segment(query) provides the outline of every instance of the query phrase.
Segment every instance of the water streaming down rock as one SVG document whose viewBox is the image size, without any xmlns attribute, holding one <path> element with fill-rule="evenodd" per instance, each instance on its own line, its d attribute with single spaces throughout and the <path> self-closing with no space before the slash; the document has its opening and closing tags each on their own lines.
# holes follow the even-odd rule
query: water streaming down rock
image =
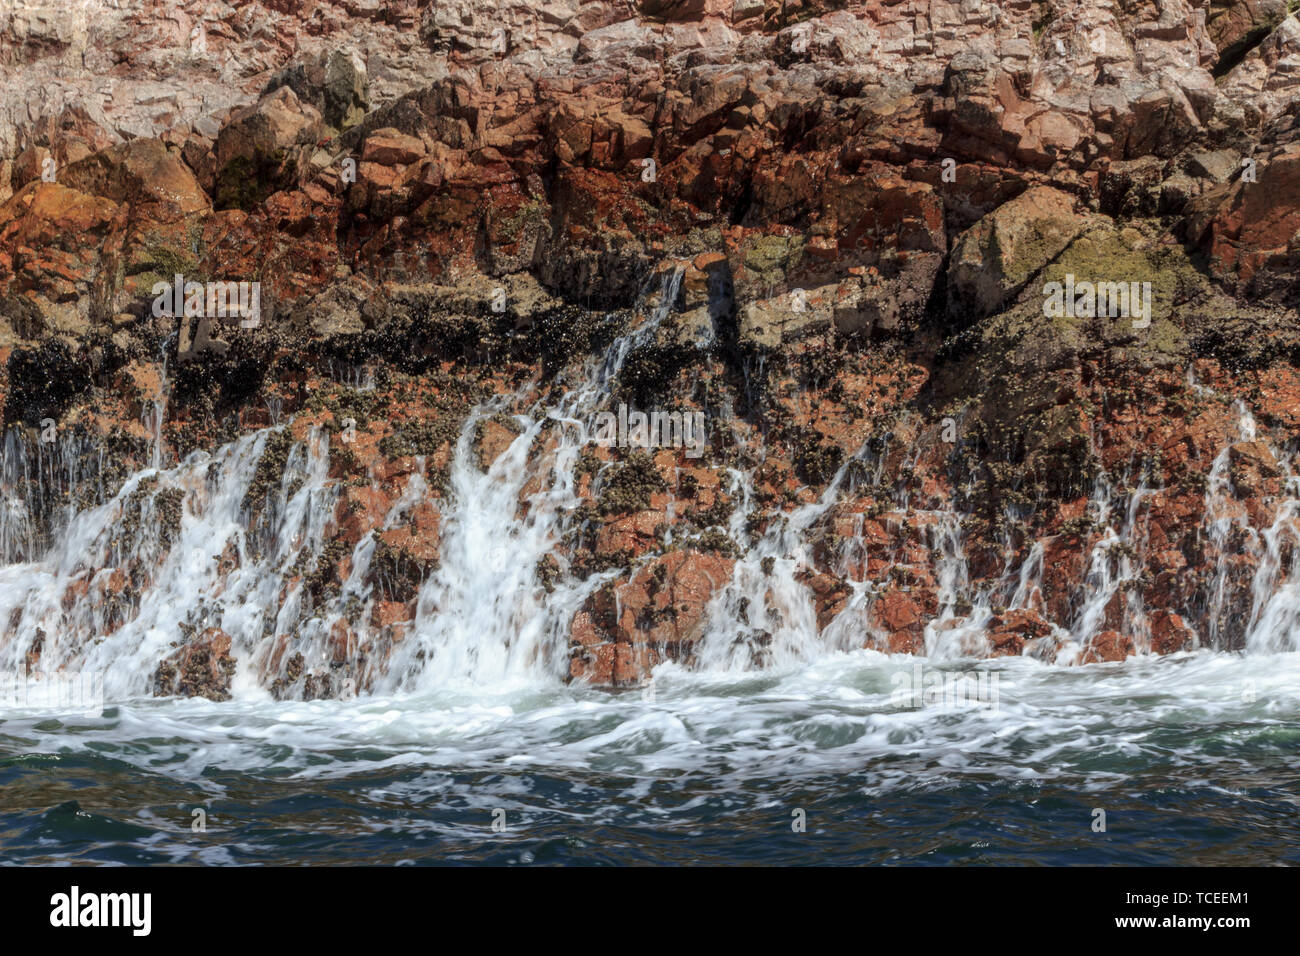
<svg viewBox="0 0 1300 956">
<path fill-rule="evenodd" d="M 442 498 L 433 497 L 422 457 L 372 533 L 341 539 L 351 491 L 330 476 L 331 444 L 347 440 L 313 426 L 294 439 L 290 424 L 277 425 L 165 468 L 155 463 L 115 486 L 102 451 L 70 435 L 44 444 L 14 429 L 5 437 L 0 525 L 0 666 L 9 671 L 93 670 L 104 672 L 109 695 L 183 692 L 218 697 L 311 697 L 449 689 L 513 688 L 562 681 L 570 671 L 572 623 L 596 592 L 623 572 L 574 573 L 564 543 L 582 517 L 576 466 L 629 355 L 650 344 L 678 298 L 683 270 L 666 270 L 642 305 L 643 320 L 586 363 L 558 400 L 543 400 L 534 382 L 475 406 L 460 426 Z M 1068 627 L 1048 614 L 1044 570 L 1052 540 L 1005 541 L 997 573 L 973 575 L 964 542 L 967 517 L 950 508 L 918 507 L 914 487 L 890 481 L 887 452 L 869 442 L 843 462 L 818 497 L 760 520 L 753 468 L 731 468 L 724 477 L 734 504 L 726 526 L 739 555 L 707 601 L 697 639 L 677 660 L 698 670 L 726 673 L 791 665 L 862 646 L 919 652 L 939 661 L 1017 652 L 1064 664 L 1098 659 L 1098 642 L 1128 640 L 1135 654 L 1152 650 L 1152 610 L 1142 598 L 1152 503 L 1163 491 L 1141 484 L 1121 495 L 1105 473 L 1094 481 L 1086 566 L 1068 601 Z M 1270 457 L 1247 406 L 1236 402 L 1238 438 L 1215 457 L 1205 486 L 1203 529 L 1213 575 L 1179 613 L 1206 622 L 1200 643 L 1258 651 L 1295 650 L 1300 594 L 1296 571 L 1300 481 L 1281 454 L 1285 495 L 1263 525 L 1238 498 L 1232 469 L 1249 455 Z M 397 586 L 379 536 L 411 522 L 420 510 L 433 511 L 440 525 L 439 558 L 413 590 L 414 618 L 396 625 L 384 617 Z M 475 446 L 481 425 L 507 415 L 518 432 L 491 461 L 481 461 Z M 924 456 L 916 436 L 897 459 L 909 473 Z M 148 456 L 160 461 L 157 422 L 151 420 Z M 163 383 L 152 410 L 161 417 L 168 392 Z M 912 645 L 895 644 L 900 628 L 915 635 Z M 864 495 L 879 500 L 870 514 L 858 504 Z M 1002 637 L 1013 630 L 1028 639 L 1006 644 Z M 908 598 L 932 590 L 933 604 Z M 553 565 L 542 586 L 541 562 Z"/>
<path fill-rule="evenodd" d="M 0 511 L 0 558 L 6 563 L 35 560 L 63 531 L 80 509 L 103 501 L 110 492 L 111 470 L 108 466 L 109 449 L 79 433 L 57 435 L 49 442 L 40 431 L 34 437 L 24 429 L 10 428 L 5 432 L 0 459 L 0 492 L 3 496 L 3 507 Z"/>
<path fill-rule="evenodd" d="M 249 521 L 247 496 L 266 444 L 280 433 L 268 430 L 236 441 L 213 455 L 197 452 L 170 470 L 146 469 L 130 477 L 108 502 L 77 512 L 40 559 L 0 567 L 0 615 L 8 624 L 0 653 L 0 665 L 9 670 L 87 670 L 102 673 L 109 696 L 147 693 L 158 666 L 186 636 L 216 625 L 232 636 L 242 658 L 255 665 L 238 676 L 247 686 L 278 639 L 304 626 L 298 593 L 280 594 L 294 565 L 315 555 L 323 545 L 334 492 L 326 483 L 328 441 L 319 433 L 289 450 L 259 516 Z"/>
<path fill-rule="evenodd" d="M 935 513 L 930 529 L 938 587 L 939 615 L 925 625 L 925 648 L 928 656 L 939 660 L 973 656 L 985 656 L 990 648 L 985 632 L 992 612 L 988 593 L 971 594 L 968 562 L 963 545 L 961 519 L 955 512 Z"/>
<path fill-rule="evenodd" d="M 1300 647 L 1300 579 L 1296 576 L 1300 568 L 1300 491 L 1300 479 L 1289 475 L 1287 482 L 1292 497 L 1279 508 L 1277 519 L 1263 534 L 1264 551 L 1252 585 L 1253 602 L 1245 641 L 1247 649 L 1260 652 L 1293 651 Z"/>
<path fill-rule="evenodd" d="M 1205 533 L 1210 550 L 1215 554 L 1215 570 L 1208 594 L 1207 634 L 1210 646 L 1220 646 L 1229 610 L 1229 590 L 1236 562 L 1234 553 L 1258 553 L 1258 538 L 1244 506 L 1235 496 L 1229 472 L 1233 445 L 1229 444 L 1224 447 L 1215 458 L 1208 476 L 1205 497 Z M 1237 400 L 1234 405 L 1238 420 L 1239 437 L 1244 441 L 1254 441 L 1256 432 L 1253 416 L 1241 401 Z"/>
<path fill-rule="evenodd" d="M 1079 610 L 1070 630 L 1070 637 L 1078 653 L 1087 654 L 1110 620 L 1120 625 L 1111 632 L 1132 636 L 1136 650 L 1145 651 L 1149 646 L 1149 631 L 1139 592 L 1129 584 L 1137 580 L 1144 565 L 1143 503 L 1151 492 L 1141 484 L 1131 492 L 1120 522 L 1113 521 L 1113 493 L 1109 480 L 1103 475 L 1098 477 L 1090 507 L 1094 526 L 1103 528 L 1101 538 L 1092 547 Z"/>
<path fill-rule="evenodd" d="M 1295 460 L 1268 445 L 1268 451 L 1279 465 L 1285 498 L 1277 505 L 1275 518 L 1266 529 L 1251 528 L 1248 514 L 1244 519 L 1245 545 L 1256 564 L 1250 588 L 1251 603 L 1244 641 L 1245 649 L 1258 652 L 1296 651 L 1300 646 L 1300 562 L 1300 476 L 1294 473 Z M 1242 443 L 1257 443 L 1257 428 L 1254 417 L 1244 403 L 1237 401 Z M 1221 607 L 1227 573 L 1225 561 L 1221 558 L 1216 574 L 1214 593 Z M 1215 471 L 1222 473 L 1221 460 L 1229 456 L 1229 448 L 1215 461 Z M 1211 488 L 1221 494 L 1224 479 L 1220 478 Z M 1207 489 L 1207 518 L 1210 512 L 1208 501 L 1211 489 Z M 1216 523 L 1220 525 L 1231 518 L 1220 517 Z"/>
<path fill-rule="evenodd" d="M 328 479 L 330 438 L 319 428 L 297 443 L 280 427 L 247 436 L 210 455 L 199 451 L 171 469 L 152 467 L 135 474 L 104 504 L 77 510 L 70 490 L 87 484 L 81 469 L 96 459 L 73 441 L 32 445 L 14 431 L 7 436 L 4 459 L 5 506 L 0 530 L 7 566 L 0 570 L 0 619 L 8 622 L 0 649 L 0 665 L 9 671 L 87 669 L 106 671 L 108 694 L 148 693 L 161 660 L 192 635 L 217 627 L 231 639 L 231 658 L 239 663 L 229 687 L 218 671 L 206 693 L 330 695 L 356 689 L 404 690 L 461 680 L 478 684 L 563 675 L 567 622 L 600 576 L 577 583 L 566 579 L 546 597 L 535 581 L 536 562 L 553 551 L 578 500 L 573 465 L 626 354 L 651 337 L 677 298 L 682 272 L 665 272 L 648 319 L 589 364 L 582 381 L 553 408 L 540 408 L 505 454 L 481 471 L 472 450 L 475 427 L 519 396 L 499 397 L 474 410 L 464 424 L 451 468 L 442 564 L 421 590 L 413 631 L 386 666 L 384 653 L 358 654 L 365 640 L 384 641 L 368 624 L 376 596 L 371 570 L 376 538 L 364 535 L 351 550 L 346 580 L 321 583 L 312 570 L 326 572 L 339 488 Z M 422 461 L 382 524 L 389 529 L 427 494 Z M 559 435 L 551 451 L 533 457 L 534 443 L 546 428 Z M 37 517 L 49 524 L 49 550 L 41 548 Z M 520 494 L 530 481 L 536 485 L 520 517 Z M 68 498 L 62 509 L 52 513 L 50 502 Z"/>
<path fill-rule="evenodd" d="M 498 397 L 474 409 L 462 427 L 451 466 L 441 563 L 421 589 L 412 636 L 398 649 L 388 674 L 379 686 L 394 691 L 446 686 L 505 686 L 564 676 L 567 670 L 568 627 L 575 613 L 607 576 L 593 575 L 582 581 L 562 572 L 548 592 L 537 582 L 538 563 L 554 553 L 581 503 L 574 474 L 579 454 L 591 439 L 594 414 L 602 409 L 627 355 L 651 339 L 678 299 L 684 269 L 665 270 L 650 301 L 648 318 L 584 366 L 581 381 L 552 407 L 535 407 L 531 414 L 515 417 L 522 431 L 486 469 L 480 467 L 472 450 L 478 425 L 527 395 L 531 385 L 518 394 Z"/>
<path fill-rule="evenodd" d="M 698 667 L 717 671 L 745 670 L 809 659 L 822 647 L 812 593 L 799 577 L 815 564 L 806 532 L 836 502 L 848 465 L 842 467 L 819 500 L 802 506 L 775 521 L 737 560 L 731 580 L 714 596 L 706 610 L 706 628 L 696 658 Z M 753 489 L 749 475 L 734 470 L 730 477 L 739 502 L 728 524 L 733 540 L 746 541 L 746 525 L 753 509 Z"/>
</svg>

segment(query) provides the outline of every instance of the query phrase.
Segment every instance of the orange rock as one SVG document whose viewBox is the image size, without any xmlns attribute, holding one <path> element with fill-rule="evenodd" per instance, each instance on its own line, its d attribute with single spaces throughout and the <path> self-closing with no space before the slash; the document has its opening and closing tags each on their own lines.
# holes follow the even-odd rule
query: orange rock
<svg viewBox="0 0 1300 956">
<path fill-rule="evenodd" d="M 188 697 L 199 696 L 218 701 L 230 699 L 229 686 L 236 668 L 236 662 L 230 655 L 231 637 L 219 628 L 209 628 L 160 663 L 153 677 L 153 696 L 179 695 Z"/>
<path fill-rule="evenodd" d="M 376 601 L 372 607 L 371 622 L 375 627 L 387 627 L 396 623 L 408 621 L 411 617 L 411 610 L 407 603 L 403 602 L 383 601 Z"/>
<path fill-rule="evenodd" d="M 370 133 L 365 140 L 362 151 L 362 161 L 369 163 L 374 163 L 384 166 L 403 166 L 416 162 L 425 152 L 424 142 L 415 137 L 409 136 L 391 128 L 385 128 Z"/>
<path fill-rule="evenodd" d="M 1186 624 L 1181 616 L 1167 610 L 1156 610 L 1150 616 L 1151 649 L 1154 653 L 1167 654 L 1194 647 L 1196 643 L 1196 633 Z"/>
<path fill-rule="evenodd" d="M 1083 656 L 1082 663 L 1092 663 L 1104 661 L 1121 661 L 1132 655 L 1135 651 L 1132 637 L 1113 630 L 1103 630 L 1094 636 Z"/>
<path fill-rule="evenodd" d="M 1021 654 L 1027 641 L 1048 636 L 1053 630 L 1051 624 L 1035 611 L 1026 609 L 1012 609 L 991 618 L 987 626 L 988 638 L 993 648 L 992 656 L 1015 656 Z"/>
<path fill-rule="evenodd" d="M 694 643 L 702 636 L 707 605 L 713 594 L 730 580 L 734 560 L 712 553 L 689 551 L 673 551 L 636 570 L 625 582 L 599 590 L 573 620 L 570 633 L 573 656 L 571 674 L 598 684 L 625 685 L 641 681 L 661 659 L 687 659 Z"/>
<path fill-rule="evenodd" d="M 332 661 L 339 663 L 347 662 L 356 652 L 356 639 L 352 629 L 346 619 L 340 618 L 331 626 L 330 635 L 331 657 Z"/>
<path fill-rule="evenodd" d="M 370 485 L 360 487 L 349 485 L 341 490 L 335 506 L 335 520 L 337 524 L 337 538 L 350 546 L 356 544 L 364 535 L 381 526 L 392 504 L 390 496 L 381 489 Z"/>
</svg>

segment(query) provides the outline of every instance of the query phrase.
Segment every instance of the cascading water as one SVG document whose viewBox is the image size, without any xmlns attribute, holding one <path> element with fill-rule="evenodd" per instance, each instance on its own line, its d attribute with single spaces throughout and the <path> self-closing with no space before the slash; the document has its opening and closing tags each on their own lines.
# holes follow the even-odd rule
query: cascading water
<svg viewBox="0 0 1300 956">
<path fill-rule="evenodd" d="M 649 341 L 676 298 L 680 273 L 668 273 L 646 320 L 591 363 L 558 402 L 541 403 L 530 385 L 475 407 L 461 427 L 439 499 L 421 457 L 376 527 L 381 532 L 404 527 L 422 508 L 439 507 L 441 560 L 417 590 L 415 618 L 386 658 L 363 649 L 388 638 L 371 621 L 383 581 L 375 535 L 361 535 L 335 588 L 319 588 L 313 572 L 330 553 L 343 490 L 329 475 L 331 435 L 282 423 L 167 467 L 145 468 L 114 489 L 104 464 L 73 437 L 39 445 L 10 432 L 3 461 L 0 670 L 102 671 L 111 706 L 100 715 L 50 720 L 51 707 L 29 701 L 0 727 L 23 746 L 75 750 L 84 724 L 120 772 L 169 775 L 195 804 L 226 800 L 236 781 L 261 780 L 266 766 L 300 786 L 331 788 L 364 778 L 363 797 L 349 797 L 390 859 L 409 858 L 415 816 L 448 845 L 468 847 L 466 833 L 504 807 L 515 829 L 499 851 L 521 860 L 521 844 L 581 820 L 659 830 L 695 826 L 696 809 L 769 806 L 772 767 L 782 767 L 781 802 L 809 786 L 826 792 L 825 807 L 850 809 L 849 791 L 868 793 L 877 808 L 912 799 L 918 780 L 942 767 L 943 787 L 931 801 L 1011 775 L 1025 786 L 1063 789 L 1061 816 L 1082 818 L 1110 784 L 1095 773 L 1101 759 L 1122 780 L 1168 770 L 1169 753 L 1196 773 L 1229 738 L 1266 749 L 1276 723 L 1297 717 L 1294 654 L 1300 619 L 1300 482 L 1288 471 L 1272 523 L 1257 530 L 1230 503 L 1230 450 L 1216 459 L 1205 497 L 1209 547 L 1230 547 L 1236 533 L 1256 547 L 1244 654 L 1130 661 L 1120 670 L 1043 666 L 1078 661 L 1120 595 L 1121 626 L 1138 635 L 1147 610 L 1129 587 L 1145 570 L 1150 488 L 1119 496 L 1104 478 L 1094 485 L 1091 524 L 1105 529 L 1090 550 L 1071 628 L 1013 658 L 981 662 L 995 618 L 1023 608 L 1045 614 L 1049 541 L 1029 541 L 1017 562 L 1008 538 L 1002 571 L 990 581 L 972 575 L 962 514 L 914 508 L 907 488 L 887 495 L 885 461 L 865 449 L 844 462 L 820 498 L 776 515 L 755 535 L 758 497 L 753 469 L 732 468 L 724 478 L 734 504 L 726 530 L 741 549 L 730 576 L 708 601 L 702 635 L 688 658 L 660 664 L 653 693 L 611 694 L 564 682 L 569 621 L 617 570 L 579 577 L 564 563 L 562 543 L 578 519 L 577 461 L 626 358 Z M 158 666 L 183 640 L 217 625 L 230 636 L 237 666 L 227 701 L 152 699 Z M 894 569 L 927 556 L 937 605 L 920 627 L 920 658 L 891 655 L 878 612 L 891 592 L 914 590 Z M 999 680 L 994 706 L 900 707 L 896 687 L 920 668 Z M 177 830 L 131 852 L 167 860 L 233 861 L 239 853 L 190 841 L 187 815 Z M 282 813 L 240 835 L 246 856 L 277 858 L 258 828 L 302 835 L 304 824 Z M 507 414 L 519 432 L 489 464 L 475 450 L 480 425 Z M 820 623 L 813 578 L 828 569 L 845 583 L 842 604 Z M 168 798 L 142 811 L 150 833 L 167 828 Z M 1289 779 L 1252 769 L 1250 788 L 1288 788 Z M 540 586 L 536 566 L 548 557 L 560 565 L 549 590 Z M 864 491 L 882 500 L 870 514 L 852 507 Z M 1247 786 L 1224 767 L 1224 786 Z M 613 788 L 600 774 L 637 781 Z M 1134 817 L 1163 812 L 1127 804 Z M 386 820 L 394 806 L 420 810 Z M 324 681 L 335 700 L 316 701 Z"/>
<path fill-rule="evenodd" d="M 0 574 L 1 665 L 11 669 L 103 669 L 110 695 L 148 694 L 157 664 L 187 634 L 218 626 L 231 636 L 237 668 L 232 694 L 265 696 L 291 656 L 301 658 L 294 673 L 322 676 L 343 665 L 349 678 L 333 689 L 393 694 L 444 688 L 505 690 L 564 679 L 570 622 L 611 571 L 578 578 L 558 555 L 580 505 L 574 468 L 628 354 L 650 342 L 679 295 L 682 269 L 664 272 L 644 320 L 588 363 L 577 383 L 551 406 L 535 400 L 532 384 L 474 408 L 461 427 L 442 500 L 430 497 L 421 462 L 381 525 L 391 529 L 420 503 L 436 503 L 441 513 L 441 560 L 419 589 L 415 618 L 387 661 L 369 660 L 358 648 L 384 638 L 371 622 L 375 538 L 365 534 L 353 548 L 338 591 L 319 593 L 304 577 L 327 550 L 339 488 L 328 477 L 330 437 L 317 429 L 295 444 L 282 425 L 241 439 L 211 455 L 198 452 L 171 468 L 151 467 L 132 476 L 106 501 L 100 463 L 73 438 L 33 445 L 13 431 L 5 439 L 0 544 L 7 562 Z M 864 451 L 844 462 L 820 498 L 779 516 L 751 540 L 755 503 L 751 473 L 734 468 L 727 479 L 735 505 L 727 531 L 742 549 L 730 579 L 708 602 L 704 632 L 689 661 L 696 670 L 723 673 L 793 666 L 826 654 L 885 644 L 872 609 L 890 588 L 910 589 L 886 573 L 868 576 L 862 514 L 849 516 L 855 530 L 839 543 L 838 569 L 847 596 L 832 620 L 821 626 L 807 575 L 818 569 L 816 531 L 844 500 L 851 473 L 880 486 L 884 459 Z M 1216 567 L 1207 593 L 1208 644 L 1217 646 L 1225 613 L 1234 532 L 1257 559 L 1244 645 L 1262 651 L 1294 649 L 1300 589 L 1295 574 L 1299 478 L 1287 477 L 1288 494 L 1270 528 L 1255 530 L 1233 493 L 1229 476 L 1230 448 L 1224 448 L 1211 467 L 1205 495 L 1205 533 Z M 911 509 L 904 489 L 881 520 L 891 529 L 911 521 L 928 535 L 938 607 L 924 625 L 923 650 L 936 660 L 986 656 L 993 609 L 1042 608 L 1043 542 L 1032 542 L 1023 561 L 990 586 L 972 590 L 958 514 Z M 1145 503 L 1153 493 L 1142 485 L 1127 496 L 1121 521 L 1113 521 L 1111 484 L 1101 475 L 1091 500 L 1092 523 L 1105 531 L 1093 545 L 1058 661 L 1078 660 L 1104 626 L 1119 594 L 1122 625 L 1140 653 L 1149 646 L 1149 626 L 1137 582 L 1145 568 Z M 483 468 L 474 441 L 481 425 L 516 408 L 517 437 Z M 1257 430 L 1248 408 L 1237 402 L 1239 438 L 1255 442 Z M 545 590 L 536 580 L 539 561 L 556 558 L 560 572 Z M 284 457 L 277 472 L 257 477 L 271 443 Z M 153 408 L 161 415 L 166 385 Z"/>
<path fill-rule="evenodd" d="M 6 502 L 0 536 L 10 563 L 0 571 L 0 615 L 11 624 L 0 647 L 0 667 L 22 671 L 38 655 L 43 669 L 104 669 L 109 697 L 146 693 L 158 662 L 182 634 L 216 625 L 232 636 L 232 655 L 241 662 L 232 692 L 257 696 L 290 655 L 302 655 L 301 672 L 326 671 L 339 659 L 338 634 L 348 624 L 359 628 L 345 654 L 365 637 L 371 590 L 365 582 L 376 544 L 366 535 L 352 550 L 349 574 L 336 595 L 312 595 L 300 575 L 322 556 L 339 489 L 328 479 L 329 437 L 314 429 L 304 443 L 292 443 L 282 429 L 270 429 L 226 446 L 212 456 L 199 452 L 170 470 L 153 467 L 132 476 L 109 502 L 67 515 L 50 551 L 34 561 L 37 550 L 31 515 L 33 503 L 52 497 L 45 484 L 57 471 L 40 445 L 35 462 L 14 433 L 9 436 L 4 459 Z M 554 550 L 579 503 L 574 472 L 578 454 L 589 441 L 592 417 L 602 406 L 627 354 L 650 340 L 678 297 L 683 269 L 665 272 L 648 318 L 587 366 L 580 382 L 555 405 L 518 418 L 521 434 L 487 469 L 479 469 L 473 447 L 477 426 L 527 393 L 493 399 L 473 411 L 460 431 L 443 506 L 442 562 L 421 589 L 413 629 L 381 673 L 351 660 L 360 688 L 394 692 L 448 685 L 479 687 L 563 676 L 568 623 L 587 595 L 609 575 L 575 581 L 567 575 L 547 594 L 535 582 L 536 563 Z M 250 488 L 270 441 L 288 446 L 282 470 L 257 518 L 249 522 Z M 415 474 L 385 520 L 388 528 L 428 490 L 422 473 Z M 64 447 L 64 472 L 75 472 L 79 448 Z M 533 450 L 548 430 L 556 437 L 552 449 L 537 457 Z"/>
<path fill-rule="evenodd" d="M 680 291 L 683 268 L 664 272 L 648 318 L 586 365 L 580 384 L 566 393 L 554 407 L 535 409 L 533 417 L 519 416 L 520 435 L 484 471 L 475 460 L 474 436 L 479 424 L 524 396 L 518 395 L 495 399 L 474 410 L 461 429 L 451 467 L 441 564 L 421 590 L 413 637 L 402 645 L 381 688 L 396 691 L 458 685 L 468 687 L 526 685 L 538 679 L 557 679 L 565 673 L 568 624 L 586 599 L 608 576 L 594 575 L 581 582 L 566 574 L 546 593 L 535 580 L 538 563 L 556 549 L 580 503 L 574 470 L 581 450 L 590 442 L 594 415 L 607 401 L 612 385 L 629 353 L 650 340 L 673 307 Z M 548 430 L 556 437 L 552 448 L 539 456 L 533 452 Z"/>
<path fill-rule="evenodd" d="M 1139 592 L 1125 585 L 1137 580 L 1143 566 L 1143 503 L 1150 493 L 1142 484 L 1130 494 L 1124 518 L 1116 528 L 1111 518 L 1112 490 L 1104 475 L 1096 481 L 1090 508 L 1095 526 L 1104 529 L 1101 537 L 1092 548 L 1079 611 L 1071 628 L 1071 638 L 1077 647 L 1085 652 L 1104 626 L 1109 606 L 1117 593 L 1124 592 L 1123 621 L 1128 632 L 1135 635 L 1135 645 L 1145 650 L 1145 618 Z"/>
<path fill-rule="evenodd" d="M 1300 479 L 1291 475 L 1286 481 L 1291 498 L 1283 503 L 1273 524 L 1263 533 L 1264 551 L 1252 585 L 1253 603 L 1244 646 L 1254 652 L 1294 651 L 1300 648 L 1300 577 L 1296 576 L 1300 567 Z"/>
<path fill-rule="evenodd" d="M 941 512 L 930 526 L 938 586 L 939 615 L 925 626 L 925 646 L 927 655 L 938 660 L 984 655 L 988 645 L 983 633 L 991 613 L 987 597 L 982 594 L 971 601 L 968 564 L 963 544 L 961 519 L 954 512 Z"/>
<path fill-rule="evenodd" d="M 111 500 L 76 514 L 41 559 L 0 567 L 0 613 L 10 625 L 0 647 L 0 668 L 21 673 L 29 658 L 39 659 L 42 670 L 89 670 L 102 673 L 109 698 L 149 693 L 149 678 L 181 635 L 219 622 L 252 661 L 267 656 L 269 644 L 295 630 L 300 602 L 291 594 L 281 608 L 278 596 L 295 562 L 321 548 L 335 490 L 327 486 L 328 442 L 319 432 L 290 451 L 278 487 L 260 523 L 250 527 L 245 515 L 245 496 L 266 442 L 278 433 L 268 431 L 246 437 L 210 455 L 199 451 L 171 470 L 146 469 L 131 477 Z"/>
<path fill-rule="evenodd" d="M 1208 477 L 1205 498 L 1205 533 L 1210 549 L 1215 555 L 1215 570 L 1208 596 L 1208 639 L 1210 646 L 1221 646 L 1223 639 L 1222 629 L 1226 612 L 1234 544 L 1253 554 L 1258 553 L 1258 537 L 1243 506 L 1234 495 L 1229 472 L 1232 445 L 1223 448 L 1215 458 Z M 1252 415 L 1241 400 L 1233 402 L 1238 419 L 1239 438 L 1243 441 L 1254 441 L 1256 426 Z"/>
<path fill-rule="evenodd" d="M 806 530 L 836 502 L 847 465 L 840 470 L 818 502 L 804 505 L 777 521 L 737 561 L 732 578 L 711 600 L 706 612 L 707 628 L 696 658 L 701 668 L 712 671 L 742 671 L 763 666 L 780 666 L 812 657 L 821 647 L 812 594 L 797 576 L 814 564 Z M 731 482 L 738 504 L 730 520 L 730 532 L 734 540 L 746 540 L 745 526 L 753 508 L 753 490 L 749 475 L 732 471 Z"/>
<path fill-rule="evenodd" d="M 1268 528 L 1257 532 L 1246 523 L 1248 547 L 1258 562 L 1251 586 L 1252 603 L 1243 644 L 1248 651 L 1263 653 L 1300 650 L 1300 562 L 1300 477 L 1293 473 L 1294 461 L 1270 446 L 1269 450 L 1279 465 L 1285 498 L 1277 507 L 1276 516 Z M 1248 443 L 1258 440 L 1255 420 L 1243 403 L 1238 402 L 1241 439 Z M 1215 595 L 1222 595 L 1225 574 L 1221 558 L 1215 582 Z M 1220 470 L 1220 460 L 1226 457 L 1226 451 L 1215 461 L 1215 471 Z"/>
</svg>

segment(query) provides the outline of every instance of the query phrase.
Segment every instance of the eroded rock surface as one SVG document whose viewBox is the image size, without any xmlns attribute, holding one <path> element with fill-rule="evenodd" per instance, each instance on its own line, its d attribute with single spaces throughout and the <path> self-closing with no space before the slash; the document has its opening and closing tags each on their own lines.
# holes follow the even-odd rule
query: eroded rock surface
<svg viewBox="0 0 1300 956">
<path fill-rule="evenodd" d="M 795 2 L 400 2 L 62 3 L 14 0 L 0 21 L 0 358 L 4 360 L 5 492 L 18 503 L 0 529 L 7 562 L 49 560 L 73 509 L 110 509 L 112 521 L 83 560 L 59 564 L 0 609 L 0 653 L 71 667 L 112 634 L 158 665 L 147 690 L 225 698 L 234 668 L 279 696 L 316 698 L 405 685 L 455 642 L 433 622 L 452 612 L 456 580 L 511 581 L 518 605 L 480 607 L 484 641 L 501 645 L 500 677 L 520 662 L 605 686 L 640 686 L 655 666 L 761 666 L 816 647 L 1037 657 L 1066 664 L 1291 639 L 1267 622 L 1300 532 L 1292 477 L 1300 404 L 1295 273 L 1300 212 L 1300 26 L 1280 0 Z M 560 425 L 536 427 L 581 381 L 599 382 L 602 408 L 703 412 L 708 442 L 699 449 L 586 446 L 570 461 Z M 202 350 L 154 300 L 173 280 L 259 284 L 259 322 L 215 324 Z M 468 540 L 462 503 L 514 477 L 515 539 Z M 180 625 L 148 604 L 149 589 L 179 587 L 181 547 L 198 549 L 199 597 Z M 605 382 L 587 365 L 621 337 L 653 322 Z M 1053 314 L 1043 308 L 1048 284 L 1108 291 Z M 229 505 L 220 540 L 191 543 L 186 529 Z M 461 677 L 497 663 L 455 659 Z M 518 545 L 543 519 L 554 535 Z M 552 629 L 531 645 L 530 614 Z"/>
</svg>

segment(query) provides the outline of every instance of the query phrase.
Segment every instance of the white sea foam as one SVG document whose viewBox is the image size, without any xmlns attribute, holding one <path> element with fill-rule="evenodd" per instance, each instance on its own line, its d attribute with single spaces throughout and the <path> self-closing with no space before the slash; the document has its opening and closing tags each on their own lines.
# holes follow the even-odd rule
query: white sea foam
<svg viewBox="0 0 1300 956">
<path fill-rule="evenodd" d="M 110 707 L 102 717 L 51 721 L 48 711 L 10 711 L 0 731 L 43 752 L 75 751 L 93 737 L 99 754 L 223 793 L 204 769 L 256 773 L 279 769 L 295 780 L 330 779 L 391 769 L 549 773 L 601 772 L 671 781 L 683 774 L 709 773 L 719 789 L 777 776 L 793 780 L 825 774 L 848 774 L 867 792 L 949 785 L 991 776 L 1101 788 L 1130 773 L 1213 770 L 1217 783 L 1249 782 L 1250 759 L 1224 757 L 1229 743 L 1236 752 L 1284 748 L 1300 713 L 1300 655 L 1189 653 L 1072 668 L 1045 666 L 1025 657 L 933 667 L 995 670 L 1000 689 L 996 708 L 967 703 L 900 708 L 891 677 L 916 666 L 917 658 L 861 650 L 827 655 L 810 663 L 745 674 L 692 672 L 670 664 L 659 668 L 653 701 L 636 692 L 613 694 L 545 682 L 498 692 L 433 691 L 341 701 L 285 702 L 133 699 Z"/>
</svg>

